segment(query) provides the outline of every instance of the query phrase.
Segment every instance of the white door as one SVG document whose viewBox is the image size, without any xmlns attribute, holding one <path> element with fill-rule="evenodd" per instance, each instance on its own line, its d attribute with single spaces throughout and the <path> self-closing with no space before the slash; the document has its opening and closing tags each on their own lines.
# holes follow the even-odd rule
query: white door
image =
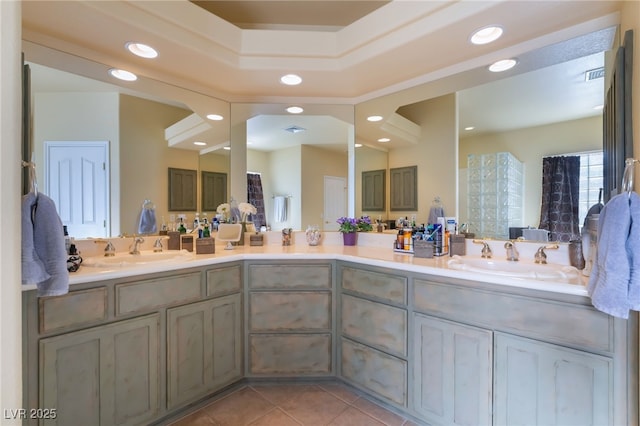
<svg viewBox="0 0 640 426">
<path fill-rule="evenodd" d="M 108 170 L 108 142 L 104 141 L 94 142 L 70 142 L 46 141 L 45 145 L 46 181 L 46 194 L 54 201 L 63 224 L 67 226 L 69 235 L 76 238 L 97 237 L 109 237 L 109 230 L 108 185 L 109 181 Z"/>
<path fill-rule="evenodd" d="M 328 231 L 337 231 L 339 227 L 336 221 L 338 218 L 346 216 L 347 206 L 347 190 L 346 179 L 342 177 L 324 176 L 324 225 L 323 230 Z"/>
</svg>

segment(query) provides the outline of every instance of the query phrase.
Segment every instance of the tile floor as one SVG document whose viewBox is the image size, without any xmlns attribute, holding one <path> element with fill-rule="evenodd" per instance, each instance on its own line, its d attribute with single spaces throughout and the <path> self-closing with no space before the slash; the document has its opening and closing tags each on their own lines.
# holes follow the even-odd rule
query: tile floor
<svg viewBox="0 0 640 426">
<path fill-rule="evenodd" d="M 311 384 L 283 384 L 263 383 L 246 385 L 198 410 L 174 422 L 170 426 L 268 426 L 297 426 L 301 425 L 312 426 L 328 425 L 359 426 L 416 426 L 416 424 L 366 399 L 357 391 L 343 384 L 334 382 Z"/>
</svg>

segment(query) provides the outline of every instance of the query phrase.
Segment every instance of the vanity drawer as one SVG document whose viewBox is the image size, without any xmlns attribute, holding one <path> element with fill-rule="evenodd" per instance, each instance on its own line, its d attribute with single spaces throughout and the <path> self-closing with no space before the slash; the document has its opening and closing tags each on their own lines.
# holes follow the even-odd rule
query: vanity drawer
<svg viewBox="0 0 640 426">
<path fill-rule="evenodd" d="M 116 285 L 115 288 L 116 310 L 116 315 L 123 315 L 148 311 L 164 306 L 173 305 L 201 299 L 201 276 L 200 272 L 191 273 Z"/>
<path fill-rule="evenodd" d="M 613 352 L 613 318 L 598 311 L 591 306 L 560 302 L 523 296 L 505 294 L 416 279 L 414 283 L 414 305 L 416 311 L 452 319 L 460 319 L 463 312 L 465 322 L 493 329 L 529 337 L 554 343 L 577 346 L 587 349 Z"/>
<path fill-rule="evenodd" d="M 38 299 L 39 307 L 39 330 L 41 334 L 47 333 L 72 327 L 76 327 L 100 321 L 106 320 L 107 316 L 107 291 L 106 287 L 102 287 L 92 289 L 76 291 L 72 291 L 65 295 L 53 297 L 44 297 Z"/>
<path fill-rule="evenodd" d="M 249 288 L 254 289 L 295 288 L 331 288 L 331 265 L 300 265 L 296 264 L 286 265 L 255 265 L 249 265 L 248 271 L 249 277 Z"/>
<path fill-rule="evenodd" d="M 206 272 L 207 288 L 207 296 L 212 296 L 226 294 L 241 291 L 242 287 L 240 266 L 232 266 L 230 267 L 220 268 L 208 270 Z"/>
<path fill-rule="evenodd" d="M 343 338 L 341 342 L 342 352 L 342 376 L 352 382 L 359 385 L 376 394 L 398 405 L 407 406 L 407 362 L 371 348 Z"/>
<path fill-rule="evenodd" d="M 405 310 L 353 297 L 345 294 L 342 298 L 342 306 L 341 327 L 342 333 L 359 341 L 402 356 L 407 356 L 407 314 Z"/>
<path fill-rule="evenodd" d="M 255 292 L 250 295 L 249 302 L 249 326 L 251 331 L 274 331 L 331 330 L 331 292 Z"/>
<path fill-rule="evenodd" d="M 407 304 L 407 278 L 390 274 L 374 272 L 346 267 L 342 269 L 342 275 L 341 284 L 343 289 L 384 300 L 401 304 Z"/>
<path fill-rule="evenodd" d="M 331 356 L 331 334 L 268 334 L 250 335 L 249 340 L 250 351 L 249 367 L 250 373 L 256 375 L 271 375 L 275 374 L 287 376 L 314 375 L 321 375 L 330 374 L 332 369 Z"/>
</svg>

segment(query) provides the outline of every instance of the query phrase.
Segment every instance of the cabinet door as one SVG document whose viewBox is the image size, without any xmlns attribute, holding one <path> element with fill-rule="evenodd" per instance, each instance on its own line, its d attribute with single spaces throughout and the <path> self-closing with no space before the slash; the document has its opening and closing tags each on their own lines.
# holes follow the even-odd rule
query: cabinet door
<svg viewBox="0 0 640 426">
<path fill-rule="evenodd" d="M 472 327 L 422 315 L 415 314 L 414 341 L 415 356 L 414 361 L 414 394 L 413 399 L 415 411 L 430 423 L 453 425 L 491 425 L 492 383 L 492 331 Z"/>
<path fill-rule="evenodd" d="M 168 405 L 171 409 L 204 396 L 210 392 L 234 381 L 242 376 L 241 349 L 241 304 L 240 293 L 228 296 L 178 307 L 167 310 L 167 343 Z"/>
<path fill-rule="evenodd" d="M 417 210 L 417 165 L 408 167 L 394 168 L 390 169 L 390 191 L 391 195 L 390 210 L 393 211 L 404 210 L 413 211 Z"/>
<path fill-rule="evenodd" d="M 567 426 L 572 425 L 605 425 L 612 424 L 610 387 L 612 371 L 612 359 L 551 344 L 504 334 L 496 333 L 495 358 L 496 371 L 495 384 L 495 424 L 512 426 L 523 425 Z"/>
<path fill-rule="evenodd" d="M 385 211 L 385 182 L 386 178 L 385 174 L 386 172 L 383 168 L 382 170 L 366 171 L 362 171 L 362 211 Z"/>
<path fill-rule="evenodd" d="M 40 407 L 56 408 L 57 419 L 40 422 L 44 424 L 75 425 L 133 425 L 146 423 L 157 415 L 159 410 L 159 316 L 156 314 L 40 340 Z"/>
</svg>

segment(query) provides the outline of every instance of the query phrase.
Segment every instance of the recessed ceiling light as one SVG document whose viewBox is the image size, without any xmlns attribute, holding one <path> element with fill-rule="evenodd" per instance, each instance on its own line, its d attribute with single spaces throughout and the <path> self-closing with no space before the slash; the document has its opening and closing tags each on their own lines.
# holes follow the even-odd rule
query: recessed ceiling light
<svg viewBox="0 0 640 426">
<path fill-rule="evenodd" d="M 222 148 L 225 150 L 231 150 L 231 147 L 230 146 L 226 146 Z"/>
<path fill-rule="evenodd" d="M 206 116 L 209 120 L 218 121 L 223 120 L 223 116 L 216 114 L 209 114 Z"/>
<path fill-rule="evenodd" d="M 476 128 L 473 126 L 467 126 L 469 127 L 465 127 L 464 130 L 469 131 L 473 130 Z"/>
<path fill-rule="evenodd" d="M 600 104 L 602 105 L 597 105 L 592 108 L 595 110 L 602 110 L 604 107 L 604 105 Z"/>
<path fill-rule="evenodd" d="M 362 144 L 358 143 L 355 143 L 354 147 L 357 148 L 362 147 Z"/>
<path fill-rule="evenodd" d="M 379 138 L 377 141 L 381 143 L 385 143 L 390 142 L 390 138 L 389 138 L 383 137 L 385 138 Z"/>
<path fill-rule="evenodd" d="M 118 79 L 126 81 L 133 81 L 137 80 L 137 76 L 131 72 L 120 69 L 115 69 L 113 68 L 108 71 L 110 75 Z"/>
<path fill-rule="evenodd" d="M 285 84 L 286 85 L 297 85 L 301 83 L 303 79 L 299 76 L 294 74 L 289 74 L 282 76 L 280 79 L 281 83 Z"/>
<path fill-rule="evenodd" d="M 499 26 L 487 26 L 479 29 L 474 32 L 469 39 L 471 43 L 478 45 L 488 44 L 500 38 L 503 33 L 503 29 Z"/>
<path fill-rule="evenodd" d="M 151 47 L 145 44 L 134 42 L 129 42 L 124 46 L 132 53 L 137 56 L 144 58 L 150 58 L 148 59 L 156 58 L 158 55 L 157 51 Z"/>
<path fill-rule="evenodd" d="M 196 141 L 192 143 L 195 145 L 200 146 L 204 146 L 208 145 L 204 142 L 200 141 Z"/>
<path fill-rule="evenodd" d="M 377 115 L 373 115 L 368 117 L 367 116 L 367 120 L 371 122 L 377 122 L 382 120 L 384 118 L 381 116 Z"/>
<path fill-rule="evenodd" d="M 512 68 L 517 64 L 517 60 L 513 59 L 505 59 L 496 62 L 489 66 L 489 70 L 492 72 L 502 72 L 508 70 Z"/>
<path fill-rule="evenodd" d="M 287 108 L 286 111 L 292 114 L 299 114 L 303 112 L 305 110 L 301 107 L 297 106 L 291 106 Z"/>
</svg>

